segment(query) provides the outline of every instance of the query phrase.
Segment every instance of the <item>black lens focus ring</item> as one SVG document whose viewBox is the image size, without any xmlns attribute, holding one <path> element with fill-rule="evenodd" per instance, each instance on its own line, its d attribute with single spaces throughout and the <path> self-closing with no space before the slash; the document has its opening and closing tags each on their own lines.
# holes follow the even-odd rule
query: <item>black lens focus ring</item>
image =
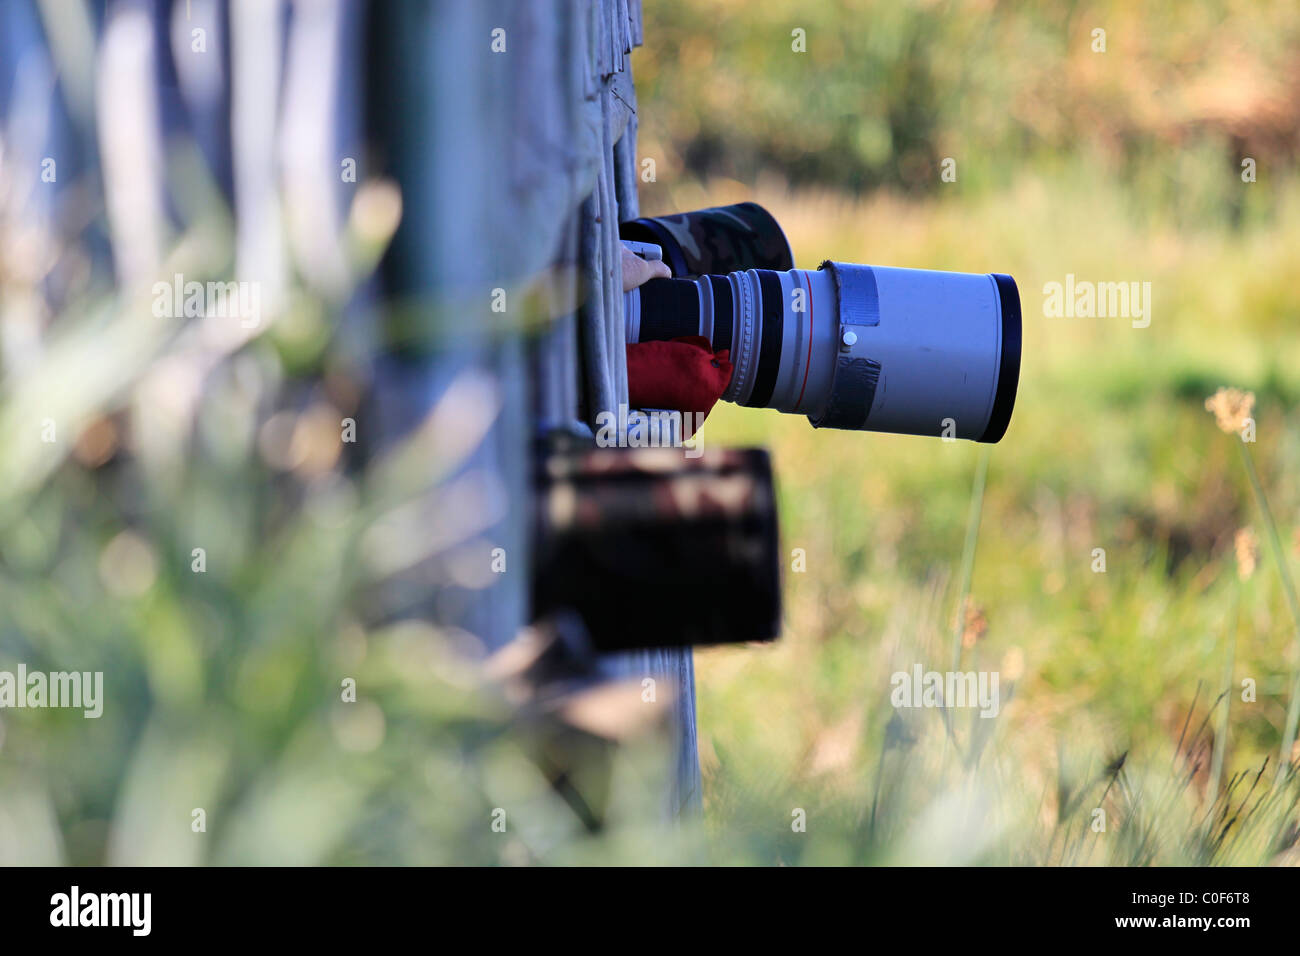
<svg viewBox="0 0 1300 956">
<path fill-rule="evenodd" d="M 762 323 L 754 385 L 745 403 L 748 407 L 768 407 L 777 381 L 780 365 L 784 327 L 784 298 L 780 275 L 772 270 L 756 270 L 756 274 L 760 291 Z"/>
<path fill-rule="evenodd" d="M 727 389 L 722 396 L 724 400 L 741 404 L 752 389 L 752 381 L 756 364 L 755 351 L 757 347 L 756 322 L 757 311 L 749 272 L 731 274 L 736 276 L 740 294 L 738 317 L 733 333 L 733 345 L 731 355 L 734 371 Z"/>
</svg>

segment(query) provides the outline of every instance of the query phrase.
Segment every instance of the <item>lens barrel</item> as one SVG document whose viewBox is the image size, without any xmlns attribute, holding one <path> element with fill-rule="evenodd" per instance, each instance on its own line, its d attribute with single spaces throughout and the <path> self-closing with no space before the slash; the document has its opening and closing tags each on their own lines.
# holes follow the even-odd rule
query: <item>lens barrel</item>
<svg viewBox="0 0 1300 956">
<path fill-rule="evenodd" d="M 817 270 L 751 269 L 693 279 L 653 279 L 625 296 L 628 342 L 664 340 L 686 335 L 703 335 L 716 350 L 729 349 L 734 372 L 723 398 L 738 404 L 806 415 L 816 427 L 963 438 L 989 443 L 999 441 L 1008 427 L 1017 391 L 1021 345 L 1020 295 L 1011 276 L 997 274 L 968 274 L 826 262 Z"/>
</svg>

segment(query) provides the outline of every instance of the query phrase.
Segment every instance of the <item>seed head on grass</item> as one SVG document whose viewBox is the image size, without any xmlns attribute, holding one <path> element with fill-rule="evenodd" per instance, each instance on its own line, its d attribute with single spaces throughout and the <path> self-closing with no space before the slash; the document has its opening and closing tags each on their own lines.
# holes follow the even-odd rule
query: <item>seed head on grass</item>
<svg viewBox="0 0 1300 956">
<path fill-rule="evenodd" d="M 1217 426 L 1227 434 L 1237 434 L 1244 467 L 1268 536 L 1273 556 L 1296 633 L 1296 647 L 1300 649 L 1300 602 L 1274 518 L 1250 451 L 1245 432 L 1256 399 L 1253 393 L 1231 388 L 1221 388 L 1204 403 L 1206 409 L 1214 414 Z M 1293 674 L 1279 757 L 1276 781 L 1281 781 L 1283 770 L 1290 765 L 1300 723 L 1300 662 Z"/>
<path fill-rule="evenodd" d="M 984 608 L 969 597 L 965 602 L 963 618 L 960 623 L 962 628 L 962 646 L 967 649 L 974 647 L 977 641 L 985 636 L 988 630 L 988 620 Z"/>
<path fill-rule="evenodd" d="M 1250 527 L 1245 527 L 1237 530 L 1234 541 L 1238 573 L 1240 580 L 1249 580 L 1253 575 L 1257 567 L 1259 552 L 1258 538 Z"/>
<path fill-rule="evenodd" d="M 1214 414 L 1217 426 L 1226 433 L 1239 434 L 1250 417 L 1255 401 L 1254 393 L 1232 388 L 1220 388 L 1216 393 L 1205 401 L 1205 409 Z"/>
</svg>

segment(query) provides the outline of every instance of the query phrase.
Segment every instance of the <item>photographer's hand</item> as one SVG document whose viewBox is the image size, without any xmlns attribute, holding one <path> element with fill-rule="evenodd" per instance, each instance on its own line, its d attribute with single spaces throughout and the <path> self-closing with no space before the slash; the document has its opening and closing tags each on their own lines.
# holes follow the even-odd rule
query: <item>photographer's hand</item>
<svg viewBox="0 0 1300 956">
<path fill-rule="evenodd" d="M 625 247 L 622 247 L 622 264 L 623 292 L 629 292 L 653 278 L 671 278 L 672 274 L 667 265 L 661 261 L 648 261 L 639 257 Z"/>
</svg>

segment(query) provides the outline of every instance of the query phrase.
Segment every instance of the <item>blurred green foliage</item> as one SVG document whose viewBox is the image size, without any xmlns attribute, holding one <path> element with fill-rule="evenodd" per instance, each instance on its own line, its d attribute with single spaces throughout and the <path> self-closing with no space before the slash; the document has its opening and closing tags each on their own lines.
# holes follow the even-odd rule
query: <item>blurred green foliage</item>
<svg viewBox="0 0 1300 956">
<path fill-rule="evenodd" d="M 657 180 L 641 187 L 651 213 L 754 198 L 776 213 L 804 267 L 825 259 L 1015 274 L 1025 308 L 1025 357 L 1015 418 L 992 455 L 971 593 L 989 625 L 965 650 L 965 667 L 1000 671 L 1004 706 L 995 721 L 958 719 L 950 736 L 937 712 L 900 713 L 889 705 L 890 674 L 918 662 L 945 667 L 956 613 L 956 573 L 979 448 L 902 437 L 814 432 L 803 419 L 724 405 L 713 411 L 703 441 L 771 446 L 780 486 L 784 547 L 805 549 L 807 571 L 787 573 L 785 635 L 773 646 L 712 649 L 697 654 L 707 844 L 693 822 L 664 827 L 658 803 L 664 754 L 643 740 L 573 769 L 570 784 L 605 801 L 604 830 L 590 833 L 541 767 L 555 742 L 480 673 L 474 637 L 417 619 L 373 621 L 364 612 L 383 576 L 366 541 L 401 527 L 452 463 L 419 438 L 388 462 L 350 463 L 338 443 L 338 420 L 353 411 L 357 386 L 337 352 L 331 306 L 300 290 L 281 324 L 206 364 L 173 328 L 140 337 L 127 300 L 74 296 L 40 362 L 3 384 L 0 422 L 15 441 L 0 452 L 0 667 L 104 671 L 109 706 L 98 721 L 62 709 L 0 713 L 0 863 L 655 863 L 708 858 L 721 863 L 1175 863 L 1295 861 L 1297 784 L 1257 773 L 1277 749 L 1297 647 L 1272 567 L 1239 582 L 1231 548 L 1236 530 L 1259 523 L 1234 450 L 1200 404 L 1220 384 L 1256 391 L 1261 475 L 1288 542 L 1300 523 L 1299 345 L 1300 191 L 1282 168 L 1295 160 L 1295 77 L 1300 11 L 1291 3 L 822 3 L 650 0 L 637 57 L 642 155 L 658 159 Z M 1151 280 L 1153 325 L 1043 317 L 1041 288 L 1071 272 L 1083 278 Z M 185 271 L 220 273 L 232 259 L 229 234 L 196 222 Z M 1227 647 L 1236 647 L 1230 689 L 1255 679 L 1257 702 L 1230 692 L 1227 740 L 1199 731 L 1219 697 Z M 1222 792 L 1206 780 L 1207 747 L 1227 752 Z M 36 440 L 45 415 L 68 424 L 53 449 Z M 1259 183 L 1241 183 L 1240 156 L 1259 159 Z M 937 162 L 957 158 L 958 182 L 941 184 Z M 491 830 L 495 809 L 508 808 L 508 834 Z M 1107 52 L 1090 50 L 1093 28 L 1107 29 Z M 357 680 L 358 703 L 341 701 L 343 679 Z M 793 29 L 806 30 L 807 54 L 791 52 Z M 193 572 L 193 547 L 203 544 L 207 571 Z M 1106 548 L 1107 572 L 1092 570 L 1094 548 Z M 1179 746 L 1190 713 L 1194 747 Z"/>
<path fill-rule="evenodd" d="M 959 593 L 956 579 L 979 448 L 897 436 L 817 433 L 796 417 L 724 406 L 712 412 L 705 441 L 771 446 L 780 483 L 784 549 L 804 549 L 807 571 L 787 570 L 784 638 L 770 648 L 713 648 L 696 653 L 707 822 L 719 858 L 763 862 L 1109 863 L 1118 864 L 1296 861 L 1297 781 L 1275 773 L 1292 675 L 1300 652 L 1275 569 L 1265 555 L 1249 581 L 1238 580 L 1232 544 L 1240 527 L 1265 535 L 1236 451 L 1202 406 L 1224 384 L 1254 390 L 1260 437 L 1253 449 L 1295 573 L 1300 562 L 1300 438 L 1293 409 L 1300 394 L 1300 298 L 1290 277 L 1300 270 L 1300 191 L 1294 173 L 1300 126 L 1294 83 L 1300 72 L 1300 7 L 1290 3 L 854 2 L 663 0 L 646 4 L 646 47 L 636 54 L 642 156 L 656 159 L 656 180 L 642 184 L 642 209 L 651 214 L 752 199 L 783 223 L 802 268 L 826 259 L 1015 275 L 1024 305 L 1024 353 L 1017 407 L 1007 437 L 992 451 L 971 595 L 989 625 L 964 651 L 964 667 L 1001 672 L 1004 709 L 994 721 L 958 719 L 950 737 L 938 712 L 899 712 L 889 704 L 890 676 L 915 664 L 947 669 Z M 1119 320 L 1048 319 L 1043 286 L 1066 277 L 1152 281 L 1154 320 L 1146 330 Z M 1227 767 L 1217 792 L 1208 772 L 1217 747 Z M 793 807 L 807 810 L 806 834 L 788 826 Z M 940 180 L 942 158 L 956 159 L 956 182 Z M 1242 181 L 1244 157 L 1256 160 L 1256 182 Z M 1258 684 L 1257 701 L 1240 699 L 1244 679 Z M 1107 812 L 1107 830 L 1094 833 L 1094 810 Z M 1106 549 L 1106 572 L 1093 571 L 1097 547 Z M 792 51 L 800 29 L 808 52 Z"/>
<path fill-rule="evenodd" d="M 1244 199 L 1263 199 L 1232 188 L 1243 156 L 1257 159 L 1265 185 L 1297 157 L 1300 108 L 1291 90 L 1300 65 L 1300 9 L 1284 0 L 1213 0 L 1194 4 L 1109 2 L 964 0 L 899 3 L 847 0 L 810 4 L 787 0 L 653 0 L 645 8 L 646 45 L 635 57 L 641 111 L 641 155 L 657 158 L 660 181 L 688 174 L 748 181 L 771 173 L 797 185 L 822 184 L 857 192 L 881 186 L 915 194 L 940 191 L 940 160 L 956 158 L 962 194 L 1006 187 L 1022 166 L 1055 167 L 1076 157 L 1136 185 L 1148 206 L 1203 217 L 1242 216 Z M 1097 29 L 1104 30 L 1105 52 L 1095 52 Z"/>
</svg>

